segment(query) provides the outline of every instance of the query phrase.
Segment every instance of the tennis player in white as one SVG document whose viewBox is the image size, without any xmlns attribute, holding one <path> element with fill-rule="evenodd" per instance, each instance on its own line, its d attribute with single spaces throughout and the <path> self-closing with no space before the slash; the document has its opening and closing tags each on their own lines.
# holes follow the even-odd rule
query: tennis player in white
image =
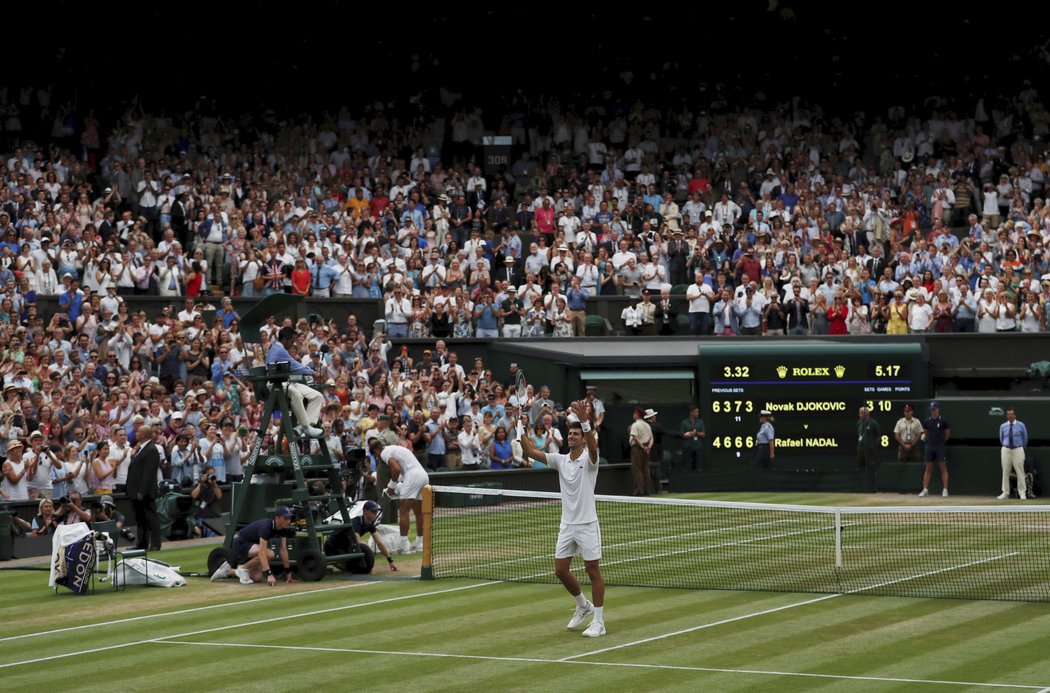
<svg viewBox="0 0 1050 693">
<path fill-rule="evenodd" d="M 569 454 L 545 453 L 537 449 L 529 436 L 522 434 L 523 426 L 519 423 L 519 437 L 525 456 L 557 469 L 562 503 L 562 513 L 555 555 L 555 574 L 576 601 L 577 607 L 567 627 L 573 630 L 593 613 L 593 620 L 583 633 L 584 637 L 600 637 L 606 634 L 604 619 L 604 580 L 600 569 L 601 539 L 594 492 L 598 471 L 599 458 L 593 425 L 585 402 L 572 402 L 571 410 L 579 420 L 569 424 L 568 433 Z M 582 555 L 592 589 L 592 604 L 583 595 L 580 583 L 570 570 L 573 557 L 578 554 Z"/>
<path fill-rule="evenodd" d="M 370 451 L 388 464 L 390 471 L 390 481 L 383 491 L 389 498 L 399 498 L 400 544 L 398 548 L 399 554 L 422 550 L 424 529 L 422 507 L 422 490 L 429 482 L 428 475 L 411 451 L 399 445 L 384 446 L 378 438 L 373 438 L 369 446 Z M 410 546 L 408 540 L 408 533 L 410 525 L 410 513 L 415 516 L 416 526 L 416 542 Z M 399 481 L 401 486 L 399 494 L 397 490 Z"/>
</svg>

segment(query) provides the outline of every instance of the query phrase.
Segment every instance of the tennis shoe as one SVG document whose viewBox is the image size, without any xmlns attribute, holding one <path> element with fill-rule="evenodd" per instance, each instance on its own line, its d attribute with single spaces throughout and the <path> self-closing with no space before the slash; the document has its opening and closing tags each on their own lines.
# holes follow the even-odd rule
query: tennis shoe
<svg viewBox="0 0 1050 693">
<path fill-rule="evenodd" d="M 412 549 L 410 544 L 407 539 L 407 537 L 401 539 L 397 551 L 400 554 L 406 554 L 411 553 Z"/>
<path fill-rule="evenodd" d="M 949 495 L 948 489 L 943 489 L 942 492 L 942 497 L 948 497 Z"/>
<path fill-rule="evenodd" d="M 298 426 L 294 429 L 299 437 L 318 438 L 322 437 L 324 432 L 322 429 L 306 425 L 308 426 Z"/>
<path fill-rule="evenodd" d="M 1025 493 L 1020 493 L 1019 495 L 1019 499 L 1022 500 L 1027 500 L 1027 497 Z"/>
<path fill-rule="evenodd" d="M 1001 494 L 997 496 L 997 500 L 1006 500 L 1009 498 L 1009 494 L 1005 493 L 1001 493 Z"/>
<path fill-rule="evenodd" d="M 253 584 L 254 582 L 248 570 L 242 567 L 240 567 L 235 570 L 237 576 L 241 583 L 246 585 Z"/>
<path fill-rule="evenodd" d="M 924 488 L 918 495 L 921 497 L 927 497 L 929 494 L 928 489 Z"/>
<path fill-rule="evenodd" d="M 576 607 L 573 616 L 567 624 L 567 629 L 575 629 L 589 616 L 594 612 L 594 607 L 592 603 L 588 601 L 585 605 Z"/>
<path fill-rule="evenodd" d="M 582 634 L 585 637 L 595 638 L 606 635 L 606 630 L 603 622 L 593 621 Z"/>
<path fill-rule="evenodd" d="M 228 562 L 224 561 L 218 568 L 211 576 L 210 580 L 214 582 L 228 577 L 228 573 L 231 567 Z"/>
<path fill-rule="evenodd" d="M 413 543 L 412 542 L 411 548 L 413 552 L 421 552 L 423 549 L 423 541 L 421 537 L 417 537 Z"/>
</svg>

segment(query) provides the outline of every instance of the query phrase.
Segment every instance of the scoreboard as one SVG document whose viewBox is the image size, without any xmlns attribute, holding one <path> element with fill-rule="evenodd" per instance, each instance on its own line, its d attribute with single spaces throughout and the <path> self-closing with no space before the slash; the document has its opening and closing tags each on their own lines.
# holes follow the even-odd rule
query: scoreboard
<svg viewBox="0 0 1050 693">
<path fill-rule="evenodd" d="M 858 407 L 867 405 L 882 427 L 882 448 L 893 446 L 891 421 L 896 422 L 903 402 L 912 401 L 917 413 L 925 410 L 924 400 L 929 397 L 929 369 L 920 343 L 889 343 L 839 344 L 824 342 L 777 341 L 765 343 L 743 342 L 699 347 L 700 406 L 707 433 L 705 454 L 712 463 L 754 459 L 760 410 L 772 411 L 777 440 L 776 463 L 777 467 L 850 467 L 855 459 Z"/>
</svg>

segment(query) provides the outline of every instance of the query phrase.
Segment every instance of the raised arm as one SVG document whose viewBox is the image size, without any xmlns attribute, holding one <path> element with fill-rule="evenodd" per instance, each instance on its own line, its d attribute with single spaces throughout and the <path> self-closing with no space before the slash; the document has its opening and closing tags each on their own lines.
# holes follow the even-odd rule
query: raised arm
<svg viewBox="0 0 1050 693">
<path fill-rule="evenodd" d="M 528 419 L 527 415 L 522 415 L 519 430 L 518 440 L 522 447 L 522 451 L 525 456 L 531 459 L 548 465 L 547 458 L 545 453 L 536 448 L 530 436 L 526 434 L 521 434 L 521 432 L 527 430 L 528 423 Z"/>
<path fill-rule="evenodd" d="M 597 441 L 595 435 L 595 423 L 592 419 L 587 410 L 587 405 L 585 401 L 581 400 L 572 402 L 571 409 L 581 423 L 583 430 L 584 441 L 591 459 L 592 463 L 597 464 L 599 460 Z"/>
</svg>

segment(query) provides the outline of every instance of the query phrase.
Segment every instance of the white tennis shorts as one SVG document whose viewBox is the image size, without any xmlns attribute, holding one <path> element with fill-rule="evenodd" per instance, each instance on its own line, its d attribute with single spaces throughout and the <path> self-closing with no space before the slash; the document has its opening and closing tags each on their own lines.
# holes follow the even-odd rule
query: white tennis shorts
<svg viewBox="0 0 1050 693">
<path fill-rule="evenodd" d="M 400 495 L 400 499 L 408 499 L 421 500 L 423 488 L 429 483 L 429 478 L 426 472 L 421 469 L 409 471 L 402 480 L 402 485 Z"/>
<path fill-rule="evenodd" d="M 601 536 L 598 521 L 584 524 L 561 524 L 555 552 L 555 558 L 571 558 L 579 554 L 586 561 L 592 561 L 601 559 Z"/>
</svg>

